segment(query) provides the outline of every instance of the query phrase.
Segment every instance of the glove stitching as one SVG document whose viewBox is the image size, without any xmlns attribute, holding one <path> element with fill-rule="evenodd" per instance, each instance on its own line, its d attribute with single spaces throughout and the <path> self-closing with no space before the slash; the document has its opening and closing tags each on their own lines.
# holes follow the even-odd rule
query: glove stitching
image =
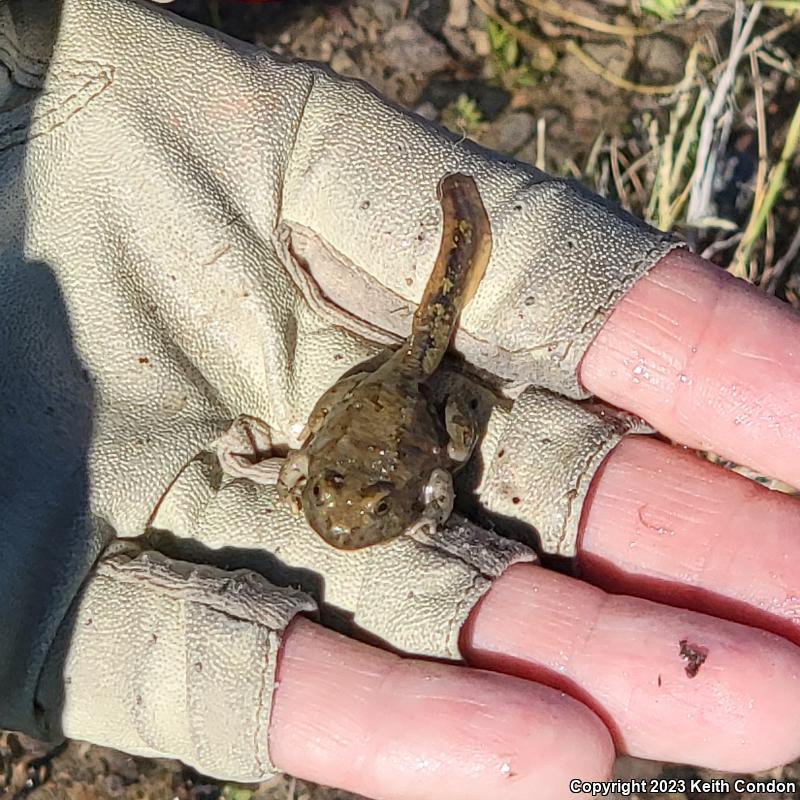
<svg viewBox="0 0 800 800">
<path fill-rule="evenodd" d="M 274 680 L 276 671 L 273 667 L 273 647 L 280 648 L 280 641 L 273 642 L 272 639 L 281 639 L 273 630 L 266 630 L 266 655 L 262 671 L 257 702 L 257 720 L 253 736 L 254 758 L 260 774 L 271 773 L 273 769 L 269 755 L 269 727 L 271 720 L 270 715 L 265 715 L 265 699 L 269 686 L 273 687 L 269 692 L 269 710 L 272 710 L 272 698 L 277 687 Z M 263 757 L 260 742 L 265 742 Z"/>
<path fill-rule="evenodd" d="M 576 479 L 572 488 L 565 493 L 567 509 L 562 522 L 557 551 L 561 552 L 561 547 L 569 534 L 568 528 L 572 526 L 574 518 L 574 506 L 576 501 L 580 499 L 581 513 L 587 492 L 581 493 L 580 488 L 587 476 L 590 483 L 597 471 L 599 464 L 617 445 L 628 432 L 616 430 L 613 425 L 603 424 L 598 432 L 600 439 L 596 448 L 589 452 L 583 461 L 581 469 L 576 475 Z M 577 543 L 578 530 L 574 541 Z"/>
<path fill-rule="evenodd" d="M 280 185 L 278 193 L 273 226 L 273 231 L 277 232 L 283 217 L 283 211 L 285 204 L 286 176 L 289 170 L 288 165 L 292 163 L 299 139 L 300 132 L 304 123 L 308 107 L 317 84 L 318 70 L 308 68 L 309 81 L 307 91 L 301 102 L 296 118 L 296 122 L 289 133 L 284 166 L 277 171 L 276 178 Z M 287 122 L 284 126 L 287 130 L 289 126 Z"/>
</svg>

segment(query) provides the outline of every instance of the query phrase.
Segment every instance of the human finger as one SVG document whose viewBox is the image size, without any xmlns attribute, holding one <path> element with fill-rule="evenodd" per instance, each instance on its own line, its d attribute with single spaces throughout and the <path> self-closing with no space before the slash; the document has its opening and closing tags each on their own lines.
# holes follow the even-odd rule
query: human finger
<svg viewBox="0 0 800 800">
<path fill-rule="evenodd" d="M 585 388 L 610 403 L 640 415 L 667 436 L 693 448 L 707 450 L 800 487 L 800 348 L 800 316 L 789 306 L 763 294 L 688 251 L 673 250 L 623 297 L 581 361 L 580 376 Z"/>
<path fill-rule="evenodd" d="M 634 437 L 623 440 L 610 454 L 595 477 L 584 507 L 579 544 L 581 576 L 611 591 L 630 593 L 769 629 L 800 643 L 800 585 L 795 556 L 800 519 L 800 498 L 770 490 L 753 481 L 665 443 L 642 437 Z"/>
<path fill-rule="evenodd" d="M 756 771 L 791 761 L 800 754 L 800 719 L 786 711 L 800 701 L 800 649 L 774 634 L 717 618 L 632 597 L 611 595 L 586 583 L 536 566 L 515 565 L 497 580 L 472 615 L 463 632 L 462 648 L 470 665 L 514 674 L 567 691 L 598 713 L 611 731 L 619 751 L 640 757 L 693 764 L 729 771 Z"/>
<path fill-rule="evenodd" d="M 597 780 L 609 776 L 614 754 L 611 738 L 598 717 L 574 699 L 558 691 L 517 678 L 446 664 L 405 659 L 348 639 L 300 618 L 285 633 L 270 728 L 270 755 L 277 766 L 295 775 L 377 798 L 520 798 L 569 798 L 571 779 Z"/>
</svg>

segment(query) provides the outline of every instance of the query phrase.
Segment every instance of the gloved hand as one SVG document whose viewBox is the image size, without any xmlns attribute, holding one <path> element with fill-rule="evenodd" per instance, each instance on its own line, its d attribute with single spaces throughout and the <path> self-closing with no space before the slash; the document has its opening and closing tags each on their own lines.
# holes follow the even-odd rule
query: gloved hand
<svg viewBox="0 0 800 800">
<path fill-rule="evenodd" d="M 569 796 L 569 779 L 607 776 L 615 745 L 637 755 L 746 771 L 779 763 L 800 752 L 800 724 L 782 711 L 797 697 L 798 650 L 783 638 L 738 624 L 603 591 L 532 565 L 532 551 L 501 536 L 504 530 L 536 529 L 546 552 L 575 556 L 580 569 L 600 585 L 792 633 L 795 588 L 786 523 L 797 503 L 648 438 L 622 438 L 636 422 L 607 408 L 575 403 L 590 393 L 644 417 L 663 433 L 797 483 L 798 371 L 791 344 L 800 326 L 792 312 L 722 277 L 705 263 L 573 186 L 454 139 L 388 105 L 364 87 L 305 64 L 287 62 L 127 0 L 0 2 L 1 57 L 9 70 L 2 114 L 2 387 L 3 531 L 0 678 L 0 723 L 42 735 L 81 737 L 137 753 L 174 755 L 216 776 L 254 781 L 276 768 L 378 797 L 501 797 Z M 473 400 L 486 428 L 475 470 L 463 478 L 497 528 L 491 533 L 460 517 L 429 538 L 408 537 L 353 553 L 332 550 L 277 501 L 275 488 L 257 479 L 258 466 L 295 439 L 317 397 L 341 375 L 405 333 L 435 255 L 441 222 L 434 189 L 441 175 L 455 170 L 475 175 L 492 221 L 494 253 L 480 290 L 464 314 L 454 345 L 484 377 L 446 372 L 437 391 L 456 388 Z M 316 607 L 324 624 L 417 655 L 461 658 L 473 667 L 413 661 L 346 638 L 297 615 Z"/>
</svg>

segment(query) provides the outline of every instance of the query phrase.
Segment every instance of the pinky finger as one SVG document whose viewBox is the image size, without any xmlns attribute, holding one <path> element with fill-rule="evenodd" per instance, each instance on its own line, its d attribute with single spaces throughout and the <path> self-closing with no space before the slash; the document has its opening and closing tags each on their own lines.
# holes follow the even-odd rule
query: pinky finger
<svg viewBox="0 0 800 800">
<path fill-rule="evenodd" d="M 461 799 L 569 798 L 571 780 L 602 780 L 610 774 L 614 753 L 610 735 L 597 716 L 577 701 L 561 692 L 521 679 L 454 665 L 400 658 L 326 630 L 305 619 L 298 619 L 290 628 L 284 641 L 270 729 L 270 752 L 277 766 L 292 774 L 380 799 L 457 797 Z"/>
</svg>

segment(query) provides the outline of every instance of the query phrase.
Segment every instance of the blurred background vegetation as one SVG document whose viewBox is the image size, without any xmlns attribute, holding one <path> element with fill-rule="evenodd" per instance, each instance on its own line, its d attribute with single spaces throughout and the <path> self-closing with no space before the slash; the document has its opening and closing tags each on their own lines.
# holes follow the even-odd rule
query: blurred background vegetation
<svg viewBox="0 0 800 800">
<path fill-rule="evenodd" d="M 800 0 L 460 0 L 341 0 L 332 3 L 290 0 L 246 4 L 235 0 L 179 0 L 171 6 L 177 12 L 276 50 L 324 62 L 340 73 L 367 80 L 387 96 L 450 129 L 554 174 L 573 176 L 658 227 L 682 233 L 696 249 L 725 268 L 796 304 L 800 293 L 796 268 L 800 246 L 800 209 L 797 202 L 800 173 Z"/>
</svg>

